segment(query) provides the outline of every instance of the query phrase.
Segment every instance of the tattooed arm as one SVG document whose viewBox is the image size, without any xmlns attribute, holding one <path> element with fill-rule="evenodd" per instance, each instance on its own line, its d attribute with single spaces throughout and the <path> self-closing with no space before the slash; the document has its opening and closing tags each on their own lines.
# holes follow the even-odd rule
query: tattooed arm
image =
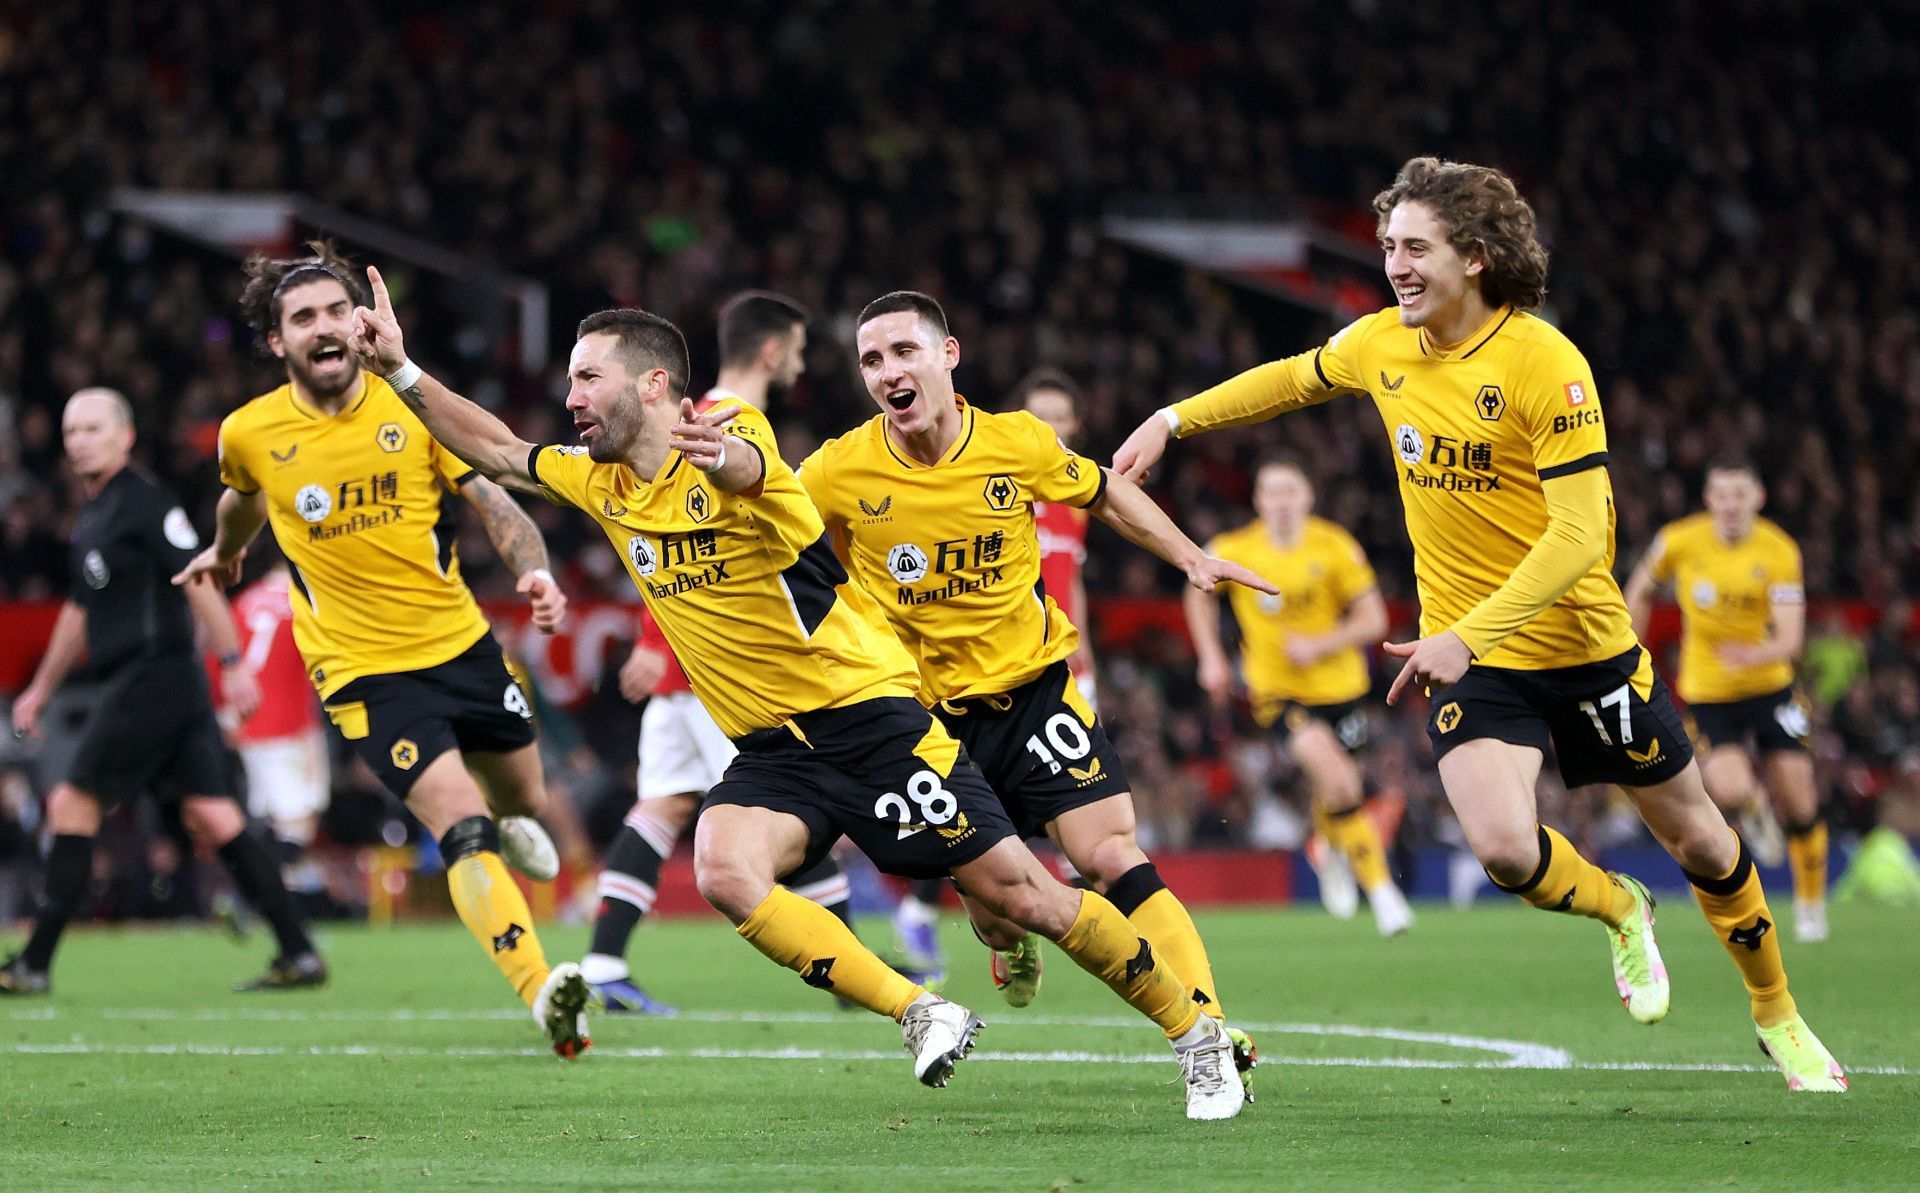
<svg viewBox="0 0 1920 1193">
<path fill-rule="evenodd" d="M 460 492 L 478 513 L 500 559 L 518 576 L 517 591 L 528 596 L 532 604 L 534 625 L 543 632 L 553 633 L 563 618 L 567 600 L 548 570 L 548 556 L 542 535 L 527 513 L 498 484 L 476 475 L 460 486 Z"/>
</svg>

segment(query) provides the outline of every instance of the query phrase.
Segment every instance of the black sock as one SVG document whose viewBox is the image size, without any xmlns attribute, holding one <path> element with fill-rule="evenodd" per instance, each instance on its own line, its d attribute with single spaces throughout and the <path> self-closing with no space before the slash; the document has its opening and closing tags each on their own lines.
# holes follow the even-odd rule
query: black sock
<svg viewBox="0 0 1920 1193">
<path fill-rule="evenodd" d="M 48 971 L 59 940 L 68 922 L 82 907 L 85 902 L 91 875 L 92 836 L 59 834 L 54 837 L 48 858 L 44 901 L 30 938 L 21 956 L 29 969 Z"/>
<path fill-rule="evenodd" d="M 593 926 L 589 953 L 623 958 L 633 932 L 653 903 L 664 858 L 630 824 L 623 824 L 607 854 L 599 886 L 600 899 Z"/>
<path fill-rule="evenodd" d="M 277 863 L 252 831 L 244 830 L 216 851 L 242 895 L 273 929 L 282 958 L 313 951 L 313 945 L 284 882 Z"/>
<path fill-rule="evenodd" d="M 909 896 L 930 907 L 937 907 L 941 905 L 945 890 L 950 884 L 950 880 L 945 878 L 921 879 L 910 888 Z"/>
<path fill-rule="evenodd" d="M 793 891 L 820 903 L 839 918 L 852 931 L 850 896 L 842 868 L 830 854 L 816 865 L 794 873 L 781 880 L 781 884 Z M 824 883 L 834 885 L 838 893 L 838 898 L 819 898 L 809 889 L 821 887 Z"/>
</svg>

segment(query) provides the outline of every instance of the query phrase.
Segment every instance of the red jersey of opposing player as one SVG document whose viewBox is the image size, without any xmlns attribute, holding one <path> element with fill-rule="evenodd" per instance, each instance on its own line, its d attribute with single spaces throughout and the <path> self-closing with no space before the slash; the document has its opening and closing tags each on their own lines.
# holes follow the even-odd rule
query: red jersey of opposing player
<svg viewBox="0 0 1920 1193">
<path fill-rule="evenodd" d="M 233 613 L 242 644 L 242 655 L 254 672 L 262 698 L 256 713 L 236 728 L 235 735 L 241 745 L 298 737 L 319 727 L 319 719 L 312 688 L 293 636 L 289 573 L 277 567 L 240 593 L 233 601 Z M 212 670 L 217 705 L 225 704 L 218 690 L 218 666 Z"/>
<path fill-rule="evenodd" d="M 1085 542 L 1088 525 L 1088 513 L 1083 509 L 1063 504 L 1034 502 L 1034 515 L 1041 557 L 1040 566 L 1041 577 L 1046 593 L 1053 597 L 1084 637 L 1090 637 L 1090 628 L 1081 601 L 1080 572 L 1086 558 Z"/>
</svg>

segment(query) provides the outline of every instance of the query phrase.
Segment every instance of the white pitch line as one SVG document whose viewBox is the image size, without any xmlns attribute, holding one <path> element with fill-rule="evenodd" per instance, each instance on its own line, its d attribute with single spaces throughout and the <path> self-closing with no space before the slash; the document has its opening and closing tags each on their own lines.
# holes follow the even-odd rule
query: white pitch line
<svg viewBox="0 0 1920 1193">
<path fill-rule="evenodd" d="M 17 1055 L 120 1055 L 238 1057 L 392 1057 L 501 1058 L 546 1056 L 547 1048 L 457 1047 L 435 1049 L 412 1046 L 250 1046 L 183 1044 L 118 1045 L 77 1043 L 13 1044 L 0 1050 Z M 1774 1073 L 1772 1065 L 1668 1062 L 1572 1062 L 1556 1065 L 1519 1064 L 1503 1061 L 1451 1061 L 1388 1057 L 1274 1057 L 1263 1058 L 1263 1063 L 1286 1066 L 1442 1070 L 1614 1071 L 1661 1072 Z M 789 1047 L 771 1049 L 663 1048 L 597 1048 L 589 1055 L 609 1059 L 668 1060 L 721 1060 L 901 1063 L 903 1054 L 896 1050 L 842 1050 Z M 1172 1064 L 1167 1054 L 1110 1054 L 1065 1050 L 974 1053 L 968 1063 Z M 1918 1076 L 1920 1069 L 1900 1066 L 1853 1066 L 1849 1072 L 1855 1075 Z"/>
</svg>

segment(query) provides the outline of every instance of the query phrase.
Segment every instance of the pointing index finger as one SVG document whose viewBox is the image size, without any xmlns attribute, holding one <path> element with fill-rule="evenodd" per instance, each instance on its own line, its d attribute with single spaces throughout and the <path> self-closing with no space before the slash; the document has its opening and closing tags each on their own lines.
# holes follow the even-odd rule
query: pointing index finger
<svg viewBox="0 0 1920 1193">
<path fill-rule="evenodd" d="M 388 289 L 376 267 L 369 265 L 366 270 L 372 292 L 376 311 L 383 314 L 391 314 L 392 306 Z"/>
</svg>

